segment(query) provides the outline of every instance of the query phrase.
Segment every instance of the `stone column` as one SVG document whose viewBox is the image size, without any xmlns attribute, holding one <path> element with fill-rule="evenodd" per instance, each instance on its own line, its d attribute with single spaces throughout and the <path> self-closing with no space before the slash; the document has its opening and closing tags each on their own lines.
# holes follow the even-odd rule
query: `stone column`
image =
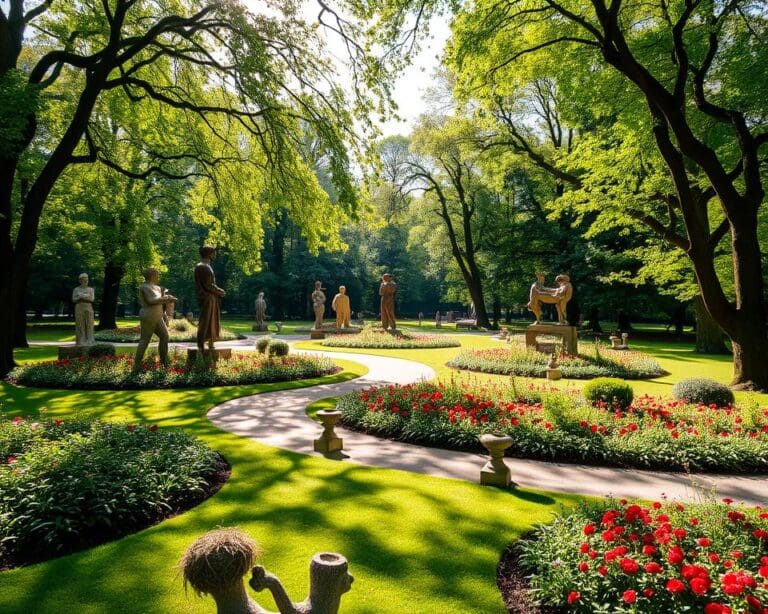
<svg viewBox="0 0 768 614">
<path fill-rule="evenodd" d="M 480 442 L 489 452 L 490 458 L 481 471 L 480 483 L 484 485 L 491 485 L 504 487 L 508 487 L 511 483 L 511 473 L 504 461 L 504 452 L 512 443 L 512 438 L 507 436 L 498 436 L 490 434 L 485 434 L 480 437 Z"/>
<path fill-rule="evenodd" d="M 320 438 L 314 440 L 314 451 L 326 454 L 335 451 L 339 451 L 343 449 L 343 439 L 338 437 L 333 429 L 342 417 L 342 412 L 338 410 L 319 410 L 316 415 L 323 425 L 324 430 Z"/>
</svg>

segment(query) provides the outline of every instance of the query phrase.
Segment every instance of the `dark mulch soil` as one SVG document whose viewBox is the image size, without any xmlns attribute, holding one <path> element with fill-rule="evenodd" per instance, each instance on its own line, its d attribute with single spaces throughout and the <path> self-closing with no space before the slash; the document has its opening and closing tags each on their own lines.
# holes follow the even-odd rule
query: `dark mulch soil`
<svg viewBox="0 0 768 614">
<path fill-rule="evenodd" d="M 503 553 L 497 569 L 497 585 L 500 589 L 505 606 L 510 614 L 556 614 L 567 611 L 566 609 L 539 605 L 530 597 L 529 590 L 528 571 L 524 568 L 520 559 L 520 553 L 516 543 L 511 543 Z"/>
<path fill-rule="evenodd" d="M 170 502 L 171 509 L 160 510 L 150 517 L 135 523 L 123 523 L 117 526 L 99 528 L 86 535 L 77 536 L 60 549 L 53 549 L 28 551 L 14 556 L 0 556 L 0 571 L 46 561 L 110 542 L 140 531 L 192 509 L 218 492 L 231 476 L 231 467 L 224 457 L 219 454 L 215 470 L 205 477 L 205 482 L 200 490 L 183 493 Z"/>
</svg>

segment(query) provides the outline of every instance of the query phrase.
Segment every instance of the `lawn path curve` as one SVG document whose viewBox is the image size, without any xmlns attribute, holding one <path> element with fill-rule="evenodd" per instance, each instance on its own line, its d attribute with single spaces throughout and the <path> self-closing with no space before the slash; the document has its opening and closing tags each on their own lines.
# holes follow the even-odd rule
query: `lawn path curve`
<svg viewBox="0 0 768 614">
<path fill-rule="evenodd" d="M 322 427 L 304 413 L 306 406 L 315 401 L 375 385 L 406 384 L 434 378 L 435 373 L 430 367 L 414 361 L 366 354 L 306 351 L 305 353 L 353 361 L 365 365 L 369 371 L 365 376 L 341 383 L 267 393 L 237 398 L 216 406 L 208 412 L 208 418 L 220 428 L 265 444 L 303 454 L 321 456 L 313 450 L 313 441 L 322 432 Z M 726 497 L 752 504 L 768 503 L 768 481 L 764 475 L 741 476 L 643 471 L 507 458 L 516 486 L 543 490 L 590 495 L 656 499 L 662 496 L 687 501 L 704 499 L 714 493 L 716 497 Z M 329 462 L 350 462 L 370 466 L 395 469 L 475 482 L 479 480 L 479 472 L 487 457 L 481 454 L 443 450 L 383 439 L 337 427 L 337 433 L 345 440 L 342 458 L 331 458 Z"/>
</svg>

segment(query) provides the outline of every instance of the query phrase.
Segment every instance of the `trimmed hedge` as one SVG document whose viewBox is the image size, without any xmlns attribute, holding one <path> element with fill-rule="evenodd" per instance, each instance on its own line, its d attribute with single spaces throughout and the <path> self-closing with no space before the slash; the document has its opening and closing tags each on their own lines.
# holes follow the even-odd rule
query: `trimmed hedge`
<svg viewBox="0 0 768 614">
<path fill-rule="evenodd" d="M 674 398 L 694 403 L 698 403 L 720 407 L 724 407 L 731 406 L 734 402 L 734 396 L 732 391 L 726 386 L 714 380 L 706 378 L 688 378 L 678 382 L 673 386 L 672 391 Z"/>
</svg>

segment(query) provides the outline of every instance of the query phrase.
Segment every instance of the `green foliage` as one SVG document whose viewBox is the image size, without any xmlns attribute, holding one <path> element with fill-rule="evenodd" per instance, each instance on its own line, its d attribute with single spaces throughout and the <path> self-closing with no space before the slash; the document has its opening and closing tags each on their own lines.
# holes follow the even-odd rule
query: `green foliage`
<svg viewBox="0 0 768 614">
<path fill-rule="evenodd" d="M 288 343 L 286 341 L 279 339 L 271 339 L 268 345 L 268 352 L 270 356 L 283 357 L 288 355 L 290 350 Z"/>
<path fill-rule="evenodd" d="M 626 410 L 632 403 L 634 395 L 632 387 L 623 380 L 614 378 L 601 377 L 588 382 L 583 388 L 582 393 L 587 400 L 594 404 L 601 404 L 606 407 L 622 410 Z"/>
<path fill-rule="evenodd" d="M 507 454 L 516 457 L 681 471 L 707 471 L 760 472 L 768 469 L 768 418 L 749 405 L 729 412 L 643 396 L 622 412 L 595 407 L 571 395 L 554 392 L 520 398 L 513 386 L 427 383 L 403 386 L 373 387 L 341 397 L 338 402 L 345 426 L 386 437 L 450 449 L 481 450 L 477 437 L 483 433 L 504 434 L 514 440 Z"/>
<path fill-rule="evenodd" d="M 181 499 L 199 490 L 215 467 L 217 455 L 203 443 L 180 431 L 130 424 L 72 420 L 37 421 L 0 419 L 0 555 L 9 560 L 23 551 L 26 558 L 52 551 L 62 550 L 107 531 L 129 532 L 172 510 Z"/>
<path fill-rule="evenodd" d="M 116 356 L 115 346 L 109 343 L 96 343 L 88 347 L 87 352 L 87 356 L 90 358 L 98 358 L 110 356 Z"/>
<path fill-rule="evenodd" d="M 459 341 L 446 335 L 430 335 L 399 331 L 395 333 L 373 328 L 366 327 L 358 334 L 343 334 L 333 335 L 321 342 L 321 345 L 331 347 L 354 348 L 393 349 L 440 348 L 451 347 L 457 347 L 461 345 Z"/>
<path fill-rule="evenodd" d="M 141 330 L 140 326 L 134 326 L 115 329 L 96 331 L 94 336 L 97 341 L 102 341 L 118 343 L 137 343 L 140 339 Z M 170 321 L 168 326 L 169 338 L 170 342 L 192 342 L 196 341 L 197 335 L 197 326 L 194 325 L 183 319 L 175 319 Z M 229 341 L 245 337 L 226 329 L 221 329 L 219 339 L 223 341 Z"/>
<path fill-rule="evenodd" d="M 213 363 L 207 363 L 201 359 L 196 363 L 189 365 L 185 352 L 172 352 L 170 358 L 170 366 L 166 369 L 154 358 L 146 358 L 137 372 L 133 370 L 133 356 L 126 354 L 96 358 L 65 359 L 51 362 L 30 363 L 18 367 L 11 372 L 9 379 L 16 383 L 29 386 L 71 389 L 141 389 L 199 387 L 248 384 L 306 379 L 337 372 L 332 361 L 326 358 L 307 356 L 281 356 L 276 359 L 262 355 L 242 354 Z"/>
<path fill-rule="evenodd" d="M 559 359 L 558 366 L 564 377 L 576 379 L 588 379 L 604 376 L 613 376 L 628 379 L 640 379 L 657 377 L 663 373 L 659 363 L 650 356 L 641 352 L 624 352 L 603 357 L 594 345 L 592 354 L 583 349 L 579 356 L 563 356 Z M 477 350 L 464 350 L 447 364 L 453 368 L 489 373 L 535 377 L 546 377 L 546 371 L 549 358 L 547 354 L 537 351 L 522 344 L 513 342 L 508 348 L 500 348 Z"/>
<path fill-rule="evenodd" d="M 734 402 L 734 396 L 732 391 L 725 385 L 711 379 L 705 378 L 688 378 L 680 381 L 675 384 L 672 389 L 672 395 L 677 399 L 684 400 L 691 403 L 697 403 L 705 405 L 714 405 L 718 407 L 722 407 L 731 406 Z"/>
<path fill-rule="evenodd" d="M 17 69 L 12 69 L 4 72 L 0 77 L 0 108 L 4 110 L 0 118 L 0 157 L 6 158 L 18 155 L 20 146 L 25 140 L 25 132 L 29 130 L 28 119 L 37 109 L 39 101 L 39 88 L 29 84 L 23 72 Z"/>
<path fill-rule="evenodd" d="M 768 521 L 760 506 L 734 508 L 728 499 L 721 503 L 712 501 L 702 504 L 655 502 L 649 505 L 613 501 L 583 506 L 558 517 L 551 523 L 540 527 L 517 545 L 526 572 L 531 574 L 532 596 L 544 605 L 573 612 L 645 612 L 659 614 L 670 612 L 746 612 L 761 609 L 755 603 L 766 603 L 768 594 L 761 578 L 768 572 L 764 556 L 765 539 L 768 535 Z"/>
<path fill-rule="evenodd" d="M 265 354 L 273 338 L 267 335 L 268 336 L 263 336 L 259 338 L 256 342 L 255 347 L 257 351 L 261 354 Z"/>
</svg>

